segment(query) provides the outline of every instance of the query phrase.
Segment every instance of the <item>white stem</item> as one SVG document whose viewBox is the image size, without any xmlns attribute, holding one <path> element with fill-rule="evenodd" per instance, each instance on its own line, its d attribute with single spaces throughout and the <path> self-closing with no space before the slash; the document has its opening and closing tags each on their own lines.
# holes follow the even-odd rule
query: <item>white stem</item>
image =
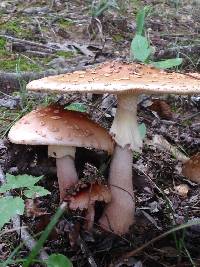
<svg viewBox="0 0 200 267">
<path fill-rule="evenodd" d="M 89 232 L 93 227 L 94 223 L 95 211 L 94 204 L 89 204 L 87 212 L 85 217 L 86 221 L 85 226 L 84 224 L 84 229 L 88 230 Z"/>
<path fill-rule="evenodd" d="M 126 233 L 131 225 L 133 224 L 134 220 L 135 204 L 133 188 L 132 181 L 132 151 L 128 147 L 122 148 L 120 146 L 116 145 L 110 168 L 109 184 L 111 189 L 112 199 L 110 203 L 106 207 L 102 217 L 100 220 L 100 223 L 102 227 L 108 230 L 111 230 L 118 234 L 122 234 Z"/>
<path fill-rule="evenodd" d="M 137 95 L 130 94 L 122 94 L 118 96 L 118 106 L 116 114 L 110 131 L 114 138 L 117 144 L 114 152 L 110 168 L 109 183 L 111 187 L 112 200 L 107 206 L 100 221 L 101 226 L 109 230 L 113 230 L 115 233 L 122 234 L 126 233 L 134 221 L 135 204 L 132 180 L 132 157 L 133 159 L 132 151 L 140 152 L 142 147 L 142 140 L 139 131 L 137 121 Z"/>
<path fill-rule="evenodd" d="M 60 200 L 62 201 L 64 198 L 66 194 L 66 190 L 68 189 L 78 181 L 78 177 L 77 172 L 75 166 L 74 159 L 70 156 L 64 156 L 66 157 L 58 158 L 56 160 L 57 170 L 57 174 L 59 186 L 60 194 Z"/>
<path fill-rule="evenodd" d="M 137 95 L 129 95 L 125 94 L 127 95 L 119 95 L 118 98 L 118 105 L 115 117 L 111 128 L 110 131 L 114 138 L 117 144 L 121 146 L 121 147 L 125 147 L 128 144 L 130 149 L 139 152 L 141 152 L 142 144 L 142 140 L 138 129 L 137 116 Z"/>
<path fill-rule="evenodd" d="M 60 194 L 60 201 L 63 201 L 65 196 L 66 196 L 66 191 L 78 181 L 78 177 L 77 172 L 75 166 L 74 157 L 75 159 L 75 147 L 55 146 L 49 146 L 48 149 L 48 155 L 56 158 L 57 172 Z"/>
</svg>

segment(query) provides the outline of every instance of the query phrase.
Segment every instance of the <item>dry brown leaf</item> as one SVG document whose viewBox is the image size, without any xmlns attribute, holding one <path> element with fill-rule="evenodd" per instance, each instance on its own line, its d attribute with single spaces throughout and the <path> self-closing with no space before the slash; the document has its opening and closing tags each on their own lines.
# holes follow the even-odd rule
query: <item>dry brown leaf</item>
<svg viewBox="0 0 200 267">
<path fill-rule="evenodd" d="M 48 214 L 44 209 L 39 208 L 40 201 L 36 199 L 26 199 L 25 204 L 25 209 L 27 218 L 28 217 L 38 217 Z"/>
<path fill-rule="evenodd" d="M 173 114 L 171 110 L 171 107 L 163 100 L 162 100 L 156 99 L 158 100 L 153 100 L 153 104 L 150 107 L 151 110 L 157 112 L 157 113 L 161 119 L 164 119 L 169 120 L 173 119 Z"/>
</svg>

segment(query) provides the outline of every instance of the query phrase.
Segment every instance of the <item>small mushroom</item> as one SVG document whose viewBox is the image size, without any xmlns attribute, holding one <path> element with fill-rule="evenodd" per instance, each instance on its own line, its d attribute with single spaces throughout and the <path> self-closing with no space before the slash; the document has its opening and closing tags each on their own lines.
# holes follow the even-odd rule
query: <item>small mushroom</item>
<svg viewBox="0 0 200 267">
<path fill-rule="evenodd" d="M 34 145 L 48 145 L 48 156 L 56 158 L 57 172 L 60 194 L 60 200 L 62 201 L 66 193 L 66 191 L 70 186 L 75 184 L 78 180 L 78 178 L 74 162 L 76 147 L 89 147 L 107 151 L 111 153 L 113 149 L 113 142 L 108 132 L 102 127 L 88 118 L 87 116 L 79 112 L 69 111 L 58 105 L 53 105 L 46 107 L 42 107 L 27 114 L 17 122 L 15 124 L 10 130 L 8 137 L 10 141 L 17 144 Z"/>
<path fill-rule="evenodd" d="M 198 153 L 194 155 L 187 161 L 183 164 L 182 172 L 184 176 L 185 176 L 190 179 L 190 180 L 199 184 L 200 184 L 200 152 L 198 152 Z"/>
<path fill-rule="evenodd" d="M 33 91 L 47 91 L 68 93 L 69 92 L 87 92 L 101 94 L 108 93 L 117 94 L 118 100 L 118 105 L 115 117 L 110 131 L 116 143 L 116 145 L 111 164 L 109 178 L 109 183 L 111 186 L 112 198 L 112 202 L 108 204 L 100 221 L 101 225 L 106 229 L 110 229 L 119 234 L 123 234 L 127 232 L 130 226 L 134 221 L 134 214 L 135 204 L 132 180 L 132 151 L 140 152 L 142 148 L 142 142 L 139 131 L 137 121 L 137 100 L 139 94 L 164 94 L 168 93 L 181 94 L 200 94 L 200 80 L 195 78 L 195 74 L 190 75 L 186 75 L 178 73 L 168 73 L 162 70 L 157 69 L 149 65 L 113 61 L 101 64 L 94 68 L 83 71 L 77 71 L 70 73 L 48 77 L 33 81 L 28 84 L 27 89 Z"/>
<path fill-rule="evenodd" d="M 69 192 L 64 200 L 68 202 L 69 208 L 69 209 L 75 211 L 79 210 L 82 211 L 86 211 L 86 224 L 84 224 L 84 225 L 87 230 L 91 230 L 93 226 L 94 221 L 95 211 L 94 207 L 96 202 L 102 202 L 109 203 L 111 200 L 111 196 L 110 189 L 105 185 L 100 183 L 100 182 L 88 183 L 80 182 L 74 186 L 74 188 L 69 189 L 74 191 L 72 191 L 71 195 Z"/>
</svg>

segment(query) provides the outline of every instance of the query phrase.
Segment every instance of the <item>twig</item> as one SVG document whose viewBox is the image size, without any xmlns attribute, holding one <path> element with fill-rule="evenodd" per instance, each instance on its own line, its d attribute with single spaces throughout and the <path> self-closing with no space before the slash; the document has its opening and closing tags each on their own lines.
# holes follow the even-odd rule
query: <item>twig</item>
<svg viewBox="0 0 200 267">
<path fill-rule="evenodd" d="M 188 157 L 179 150 L 174 146 L 169 143 L 163 136 L 159 135 L 155 135 L 153 138 L 153 140 L 149 142 L 146 142 L 150 145 L 152 145 L 169 152 L 178 160 L 183 162 L 183 163 L 189 160 L 189 157 Z"/>
<path fill-rule="evenodd" d="M 184 224 L 177 226 L 163 233 L 149 241 L 144 244 L 138 248 L 129 252 L 125 253 L 122 258 L 125 260 L 126 259 L 130 257 L 132 257 L 136 255 L 142 251 L 143 250 L 150 245 L 163 238 L 177 231 L 190 227 L 194 225 L 198 225 L 200 224 L 200 220 L 196 221 L 190 222 L 188 222 Z"/>
<path fill-rule="evenodd" d="M 85 242 L 81 237 L 79 234 L 79 240 L 78 240 L 82 251 L 84 252 L 82 253 L 85 253 L 88 259 L 88 261 L 91 267 L 98 267 L 94 259 L 92 254 L 89 250 L 85 243 Z"/>
<path fill-rule="evenodd" d="M 87 48 L 87 45 L 79 44 L 75 42 L 65 43 L 66 44 L 54 43 L 54 42 L 47 44 L 43 44 L 27 40 L 5 35 L 0 34 L 0 37 L 5 38 L 14 42 L 17 42 L 26 45 L 37 47 L 43 49 L 47 49 L 51 51 L 45 51 L 47 52 L 51 52 L 66 51 L 70 51 L 69 46 L 73 47 L 77 49 L 83 54 L 89 57 L 94 57 L 95 55 L 94 53 Z"/>
<path fill-rule="evenodd" d="M 200 112 L 196 112 L 198 113 L 195 113 L 182 119 L 182 123 L 183 122 L 187 120 L 189 120 L 199 115 L 200 115 Z"/>
<path fill-rule="evenodd" d="M 12 232 L 17 231 L 23 228 L 26 228 L 26 226 L 21 226 L 23 227 L 9 229 L 5 230 L 1 232 L 0 233 L 0 237 L 7 234 Z"/>
<path fill-rule="evenodd" d="M 179 53 L 182 52 L 180 53 L 188 54 L 199 53 L 200 49 L 200 45 L 189 45 L 187 46 L 179 46 L 163 50 L 159 51 L 157 55 L 156 56 L 157 59 L 164 58 L 170 58 L 175 56 Z"/>
<path fill-rule="evenodd" d="M 56 51 L 57 51 L 57 49 L 52 47 L 51 45 L 46 45 L 39 43 L 27 40 L 14 37 L 6 35 L 4 35 L 0 34 L 0 37 L 5 38 L 12 41 L 21 43 L 32 46 L 35 46 L 46 49 L 50 49 Z"/>
<path fill-rule="evenodd" d="M 24 225 L 22 228 L 20 222 L 20 217 L 21 216 L 17 215 L 15 217 L 11 219 L 13 226 L 16 230 L 18 234 L 21 238 L 26 247 L 31 251 L 35 246 L 37 242 L 35 240 L 29 233 L 26 229 L 27 227 Z M 48 254 L 46 253 L 44 249 L 41 249 L 39 256 L 41 260 L 45 260 L 48 258 Z M 0 182 L 1 184 L 5 184 L 6 182 L 5 176 L 2 170 L 1 165 L 0 167 Z M 12 194 L 8 192 L 4 195 L 10 196 Z"/>
</svg>

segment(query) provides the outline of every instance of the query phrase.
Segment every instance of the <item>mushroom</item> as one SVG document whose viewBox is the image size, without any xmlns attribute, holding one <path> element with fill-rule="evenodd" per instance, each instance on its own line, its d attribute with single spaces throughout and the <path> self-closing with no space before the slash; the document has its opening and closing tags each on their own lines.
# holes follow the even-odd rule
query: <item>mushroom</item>
<svg viewBox="0 0 200 267">
<path fill-rule="evenodd" d="M 183 175 L 190 179 L 190 180 L 199 184 L 200 184 L 200 152 L 198 152 L 198 153 L 192 156 L 188 161 L 184 162 L 182 170 Z"/>
<path fill-rule="evenodd" d="M 77 71 L 70 73 L 48 77 L 33 81 L 28 84 L 27 89 L 33 91 L 40 91 L 61 92 L 65 93 L 74 92 L 91 92 L 99 94 L 110 93 L 118 95 L 118 108 L 110 131 L 117 144 L 116 145 L 111 164 L 109 178 L 109 184 L 111 185 L 112 201 L 108 204 L 100 221 L 101 225 L 106 229 L 110 229 L 119 234 L 123 234 L 127 232 L 130 226 L 134 221 L 134 207 L 135 205 L 132 181 L 132 151 L 140 152 L 142 147 L 142 142 L 138 128 L 137 119 L 137 101 L 138 95 L 143 93 L 150 94 L 162 94 L 166 93 L 185 94 L 200 93 L 199 85 L 200 81 L 191 75 L 186 75 L 178 73 L 168 73 L 162 70 L 157 69 L 149 65 L 111 61 L 99 65 L 99 66 L 83 71 Z"/>
<path fill-rule="evenodd" d="M 73 185 L 78 181 L 78 178 L 74 162 L 76 147 L 88 147 L 108 151 L 110 154 L 113 150 L 113 142 L 111 137 L 107 131 L 96 123 L 91 120 L 85 115 L 79 112 L 65 110 L 64 108 L 58 105 L 53 105 L 46 107 L 42 107 L 27 114 L 12 126 L 8 135 L 10 141 L 17 144 L 42 145 L 48 145 L 48 156 L 56 158 L 57 172 L 60 194 L 60 200 L 62 201 L 68 188 Z"/>
<path fill-rule="evenodd" d="M 96 202 L 100 202 L 109 203 L 111 200 L 111 194 L 109 189 L 108 186 L 96 181 L 92 183 L 90 183 L 81 181 L 72 188 L 71 187 L 70 191 L 73 190 L 71 194 L 69 192 L 64 200 L 68 202 L 68 205 L 69 209 L 75 211 L 79 210 L 82 211 L 86 211 L 86 222 L 84 226 L 87 230 L 91 230 L 93 226 L 95 213 L 95 207 L 94 207 Z"/>
</svg>

